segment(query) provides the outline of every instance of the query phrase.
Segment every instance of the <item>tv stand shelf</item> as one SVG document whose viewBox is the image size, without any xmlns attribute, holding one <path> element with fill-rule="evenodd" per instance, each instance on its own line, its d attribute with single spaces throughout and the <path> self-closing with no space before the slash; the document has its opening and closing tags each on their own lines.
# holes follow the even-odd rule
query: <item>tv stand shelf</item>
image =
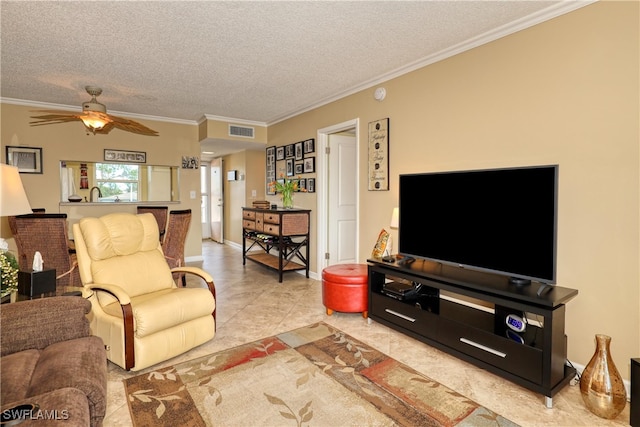
<svg viewBox="0 0 640 427">
<path fill-rule="evenodd" d="M 577 371 L 566 364 L 567 338 L 564 331 L 566 303 L 578 294 L 578 290 L 554 286 L 546 286 L 534 282 L 530 285 L 520 286 L 509 283 L 508 277 L 487 273 L 470 271 L 424 260 L 418 260 L 406 266 L 385 262 L 378 258 L 368 259 L 369 293 L 369 318 L 390 327 L 531 390 L 544 395 L 546 407 L 552 408 L 553 396 L 573 379 Z M 383 291 L 384 284 L 396 280 L 420 285 L 418 294 L 404 300 Z M 506 325 L 505 318 L 509 313 L 528 319 L 524 332 L 515 332 Z"/>
</svg>

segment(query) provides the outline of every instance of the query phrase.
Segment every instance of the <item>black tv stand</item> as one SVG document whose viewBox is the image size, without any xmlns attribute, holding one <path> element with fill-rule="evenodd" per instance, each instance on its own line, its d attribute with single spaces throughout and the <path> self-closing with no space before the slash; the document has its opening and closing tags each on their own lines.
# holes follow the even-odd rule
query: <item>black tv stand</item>
<svg viewBox="0 0 640 427">
<path fill-rule="evenodd" d="M 540 286 L 546 290 L 542 292 L 535 286 L 518 286 L 511 283 L 508 277 L 452 267 L 424 260 L 418 260 L 408 265 L 390 264 L 375 258 L 368 260 L 369 300 L 369 318 L 437 348 L 533 391 L 545 395 L 545 405 L 551 409 L 554 396 L 576 376 L 576 369 L 567 365 L 567 338 L 564 331 L 565 319 L 565 304 L 579 293 L 576 289 Z M 391 281 L 402 281 L 421 285 L 417 294 L 405 299 L 394 298 L 383 293 L 383 285 Z M 504 321 L 510 314 L 529 317 L 525 331 L 516 333 Z"/>
</svg>

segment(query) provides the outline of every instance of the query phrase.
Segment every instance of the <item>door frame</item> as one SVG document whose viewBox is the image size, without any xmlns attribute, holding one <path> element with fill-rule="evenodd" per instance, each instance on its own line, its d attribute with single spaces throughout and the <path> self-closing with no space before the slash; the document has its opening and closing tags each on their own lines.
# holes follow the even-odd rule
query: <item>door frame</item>
<svg viewBox="0 0 640 427">
<path fill-rule="evenodd" d="M 357 118 L 317 130 L 317 146 L 316 167 L 317 219 L 317 244 L 316 248 L 317 258 L 317 273 L 319 278 L 326 263 L 325 254 L 328 250 L 327 246 L 326 239 L 319 236 L 327 236 L 328 223 L 329 219 L 328 212 L 328 169 L 327 149 L 329 142 L 329 135 L 348 130 L 355 129 L 355 139 L 357 158 L 359 159 L 360 148 L 359 127 L 359 119 Z M 356 228 L 356 254 L 359 259 L 359 215 L 360 199 L 359 194 L 360 190 L 359 179 L 359 161 L 356 161 L 355 169 L 357 186 L 356 195 L 356 220 L 358 224 Z"/>
</svg>

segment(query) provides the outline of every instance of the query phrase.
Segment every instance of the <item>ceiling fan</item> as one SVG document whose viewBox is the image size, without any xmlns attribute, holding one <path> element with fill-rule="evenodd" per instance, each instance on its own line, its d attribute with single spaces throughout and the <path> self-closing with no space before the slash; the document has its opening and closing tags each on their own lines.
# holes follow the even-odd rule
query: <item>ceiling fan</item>
<svg viewBox="0 0 640 427">
<path fill-rule="evenodd" d="M 112 129 L 116 128 L 125 131 L 150 136 L 158 136 L 158 132 L 151 129 L 135 121 L 107 114 L 105 105 L 98 102 L 96 98 L 102 93 L 102 89 L 94 86 L 84 86 L 87 93 L 92 96 L 91 100 L 83 103 L 81 113 L 68 112 L 55 110 L 37 110 L 34 112 L 46 113 L 50 114 L 39 115 L 30 117 L 37 120 L 30 122 L 31 126 L 36 126 L 52 124 L 65 123 L 75 121 L 82 121 L 88 133 L 99 134 L 108 134 Z"/>
</svg>

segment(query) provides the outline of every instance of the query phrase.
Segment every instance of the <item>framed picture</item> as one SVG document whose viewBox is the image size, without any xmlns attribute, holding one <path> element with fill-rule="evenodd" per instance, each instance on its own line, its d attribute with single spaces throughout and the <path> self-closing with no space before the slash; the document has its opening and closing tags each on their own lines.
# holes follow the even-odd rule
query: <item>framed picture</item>
<svg viewBox="0 0 640 427">
<path fill-rule="evenodd" d="M 11 146 L 6 146 L 6 164 L 17 167 L 20 173 L 26 173 L 41 174 L 43 173 L 42 164 L 42 148 Z"/>
<path fill-rule="evenodd" d="M 295 159 L 296 160 L 302 160 L 304 156 L 303 155 L 303 142 L 299 142 L 294 145 Z"/>
<path fill-rule="evenodd" d="M 294 174 L 294 166 L 293 159 L 286 159 L 286 176 L 293 176 Z"/>
<path fill-rule="evenodd" d="M 270 195 L 274 195 L 275 191 L 274 187 L 270 184 L 275 181 L 276 177 L 276 162 L 277 150 L 275 146 L 266 148 L 266 194 Z M 284 150 L 283 153 L 284 156 Z"/>
<path fill-rule="evenodd" d="M 314 153 L 315 149 L 314 139 L 312 138 L 303 142 L 303 150 L 304 154 Z"/>
<path fill-rule="evenodd" d="M 389 179 L 388 175 L 389 169 L 389 158 L 388 154 L 389 140 L 389 119 L 387 118 L 371 122 L 368 125 L 369 136 L 368 157 L 368 191 L 385 191 L 389 190 Z"/>
<path fill-rule="evenodd" d="M 304 166 L 302 162 L 298 163 L 297 162 L 294 166 L 294 173 L 297 175 L 304 173 Z"/>
<path fill-rule="evenodd" d="M 129 151 L 121 150 L 108 149 L 104 149 L 104 160 L 107 161 L 130 162 L 141 163 L 146 163 L 146 152 Z"/>
<path fill-rule="evenodd" d="M 304 164 L 303 171 L 305 173 L 311 173 L 315 172 L 315 157 L 308 157 L 303 160 L 303 166 Z"/>
<path fill-rule="evenodd" d="M 316 192 L 315 191 L 315 178 L 308 178 L 307 180 L 307 184 L 306 189 L 307 187 L 307 192 L 312 193 Z"/>
<path fill-rule="evenodd" d="M 285 157 L 288 158 L 293 158 L 295 154 L 294 151 L 294 144 L 289 144 L 285 146 Z"/>
<path fill-rule="evenodd" d="M 285 158 L 285 148 L 284 146 L 280 146 L 276 148 L 276 160 L 284 160 Z"/>
</svg>

